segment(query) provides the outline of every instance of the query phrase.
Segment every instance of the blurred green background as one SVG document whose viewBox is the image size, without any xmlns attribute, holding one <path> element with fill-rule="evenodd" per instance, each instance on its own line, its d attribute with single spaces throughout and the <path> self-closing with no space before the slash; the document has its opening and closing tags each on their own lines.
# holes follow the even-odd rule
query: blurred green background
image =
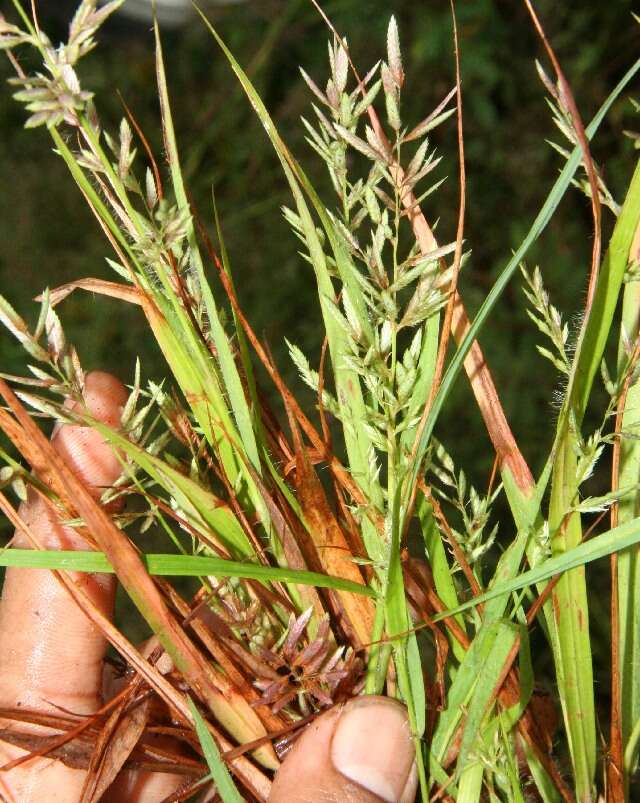
<svg viewBox="0 0 640 803">
<path fill-rule="evenodd" d="M 257 331 L 268 340 L 284 372 L 295 383 L 294 371 L 282 347 L 285 334 L 317 362 L 321 333 L 312 272 L 297 254 L 297 243 L 282 220 L 280 206 L 289 202 L 288 191 L 267 139 L 219 52 L 197 18 L 184 28 L 165 31 L 165 48 L 179 141 L 193 199 L 204 222 L 211 224 L 211 186 L 215 189 L 241 298 Z M 463 296 L 472 314 L 541 206 L 562 162 L 544 140 L 556 135 L 533 64 L 542 53 L 523 6 L 510 0 L 459 0 L 457 7 L 461 39 L 468 183 L 466 244 L 474 253 L 461 278 Z M 23 131 L 24 112 L 4 87 L 0 107 L 0 291 L 29 319 L 37 313 L 30 299 L 43 288 L 83 276 L 114 278 L 104 259 L 110 251 L 43 130 Z M 320 83 L 327 76 L 327 29 L 308 0 L 248 0 L 241 4 L 210 7 L 210 17 L 255 82 L 286 139 L 329 201 L 332 195 L 322 168 L 304 141 L 299 116 L 309 113 L 310 93 L 298 74 L 298 64 Z M 385 33 L 390 12 L 398 17 L 407 75 L 402 117 L 409 125 L 423 118 L 453 85 L 452 41 L 449 3 L 444 0 L 330 0 L 323 7 L 349 42 L 355 62 L 364 70 L 384 55 Z M 571 3 L 541 0 L 537 6 L 587 120 L 638 53 L 638 27 L 631 17 L 632 1 Z M 513 282 L 481 339 L 512 425 L 534 470 L 539 464 L 554 425 L 553 394 L 559 379 L 533 348 L 539 338 L 526 317 L 519 281 Z M 95 93 L 104 125 L 114 128 L 123 112 L 119 93 L 135 114 L 157 154 L 161 154 L 152 39 L 148 26 L 115 19 L 102 31 L 100 47 L 81 64 L 82 83 Z M 114 370 L 128 381 L 138 353 L 146 376 L 159 378 L 166 372 L 139 311 L 103 298 L 74 294 L 62 307 L 63 322 L 87 366 Z M 573 191 L 530 259 L 540 264 L 554 300 L 570 319 L 583 303 L 591 242 L 589 209 L 584 197 Z M 440 424 L 440 436 L 481 484 L 491 468 L 485 433 L 463 379 Z M 635 160 L 632 145 L 620 132 L 635 125 L 631 105 L 623 98 L 615 106 L 595 145 L 595 153 L 617 198 L 621 200 Z M 424 208 L 443 242 L 454 238 L 458 196 L 455 128 L 452 123 L 436 131 L 433 141 L 444 159 L 437 173 L 450 178 Z M 39 0 L 41 23 L 55 41 L 61 39 L 75 3 Z M 23 351 L 5 334 L 0 340 L 2 371 L 19 372 L 24 363 Z M 0 60 L 0 78 L 11 76 L 10 64 Z"/>
<path fill-rule="evenodd" d="M 214 186 L 241 301 L 257 332 L 268 341 L 284 374 L 311 410 L 313 398 L 297 379 L 282 342 L 286 334 L 317 364 L 322 334 L 312 271 L 297 253 L 298 243 L 283 222 L 279 207 L 289 203 L 288 191 L 267 139 L 224 60 L 200 22 L 195 19 L 184 28 L 165 31 L 164 45 L 176 126 L 191 194 L 202 220 L 212 229 L 211 190 Z M 561 168 L 561 159 L 544 140 L 558 138 L 533 63 L 542 53 L 522 4 L 508 0 L 458 0 L 468 184 L 466 243 L 473 253 L 461 277 L 461 290 L 471 316 L 527 230 Z M 111 251 L 62 164 L 53 153 L 46 130 L 23 131 L 24 113 L 3 81 L 12 75 L 9 63 L 0 58 L 0 291 L 30 321 L 38 312 L 31 300 L 40 290 L 80 277 L 116 278 L 104 260 Z M 329 202 L 332 194 L 323 168 L 304 141 L 300 115 L 309 113 L 310 93 L 297 71 L 300 64 L 319 84 L 327 79 L 327 29 L 308 0 L 248 0 L 241 4 L 211 7 L 209 16 L 257 86 L 284 137 Z M 363 72 L 384 55 L 386 26 L 391 12 L 398 17 L 407 75 L 402 110 L 404 123 L 411 125 L 425 117 L 454 84 L 449 0 L 327 0 L 322 6 L 349 43 L 354 60 Z M 513 281 L 480 337 L 515 434 L 535 473 L 548 449 L 555 420 L 554 394 L 560 387 L 558 375 L 534 348 L 540 337 L 527 317 L 519 280 Z M 537 7 L 587 121 L 637 55 L 640 30 L 631 17 L 632 0 L 569 2 L 538 0 Z M 156 95 L 152 36 L 148 26 L 114 19 L 103 29 L 100 47 L 81 64 L 83 86 L 94 91 L 104 127 L 115 129 L 123 113 L 119 94 L 133 111 L 158 156 L 162 151 Z M 139 309 L 77 292 L 60 307 L 67 334 L 79 349 L 85 367 L 113 370 L 126 382 L 132 379 L 136 354 L 141 357 L 145 378 L 161 379 L 167 372 Z M 589 203 L 576 191 L 571 191 L 528 262 L 540 265 L 553 300 L 574 326 L 584 301 L 592 241 Z M 491 469 L 492 451 L 466 382 L 462 377 L 439 423 L 438 435 L 475 483 L 484 488 Z M 618 202 L 622 200 L 637 155 L 622 130 L 639 128 L 627 97 L 616 103 L 595 144 L 594 153 Z M 454 240 L 458 206 L 456 136 L 453 122 L 436 131 L 432 142 L 444 158 L 437 175 L 451 177 L 423 208 L 429 220 L 437 221 L 440 242 Z M 40 21 L 54 41 L 63 38 L 74 3 L 39 0 Z M 0 371 L 24 373 L 25 354 L 9 335 L 0 333 Z M 602 594 L 602 612 L 594 607 L 593 629 L 605 637 L 607 596 Z M 2 0 L 2 7 L 11 20 L 11 2 Z M 605 210 L 605 238 L 612 218 Z M 600 421 L 594 412 L 584 428 Z M 606 583 L 604 570 L 597 587 Z"/>
</svg>

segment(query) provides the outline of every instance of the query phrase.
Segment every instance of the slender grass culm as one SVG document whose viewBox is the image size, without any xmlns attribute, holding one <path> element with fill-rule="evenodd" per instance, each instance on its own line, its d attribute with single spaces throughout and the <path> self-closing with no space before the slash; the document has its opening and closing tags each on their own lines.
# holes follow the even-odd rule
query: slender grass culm
<svg viewBox="0 0 640 803">
<path fill-rule="evenodd" d="M 302 74 L 312 102 L 303 126 L 311 152 L 325 164 L 335 198 L 322 198 L 279 133 L 255 87 L 204 14 L 200 16 L 263 126 L 291 191 L 285 218 L 315 278 L 324 341 L 319 361 L 286 342 L 302 382 L 316 394 L 316 414 L 308 415 L 251 326 L 251 315 L 239 302 L 217 211 L 212 233 L 192 209 L 176 143 L 159 29 L 155 24 L 156 73 L 165 162 L 157 162 L 134 115 L 129 110 L 114 133 L 104 128 L 91 92 L 81 86 L 79 63 L 94 47 L 97 30 L 122 2 L 81 1 L 64 44 L 52 44 L 34 12 L 13 0 L 13 14 L 0 15 L 0 45 L 11 61 L 13 98 L 26 109 L 26 128 L 44 126 L 109 245 L 113 282 L 86 277 L 41 294 L 34 328 L 1 296 L 0 320 L 26 350 L 26 376 L 0 374 L 0 426 L 32 471 L 2 451 L 0 506 L 13 524 L 25 526 L 9 495 L 23 500 L 30 484 L 59 507 L 64 518 L 90 535 L 87 552 L 5 549 L 1 565 L 114 573 L 176 667 L 166 678 L 113 626 L 106 634 L 130 672 L 131 705 L 142 684 L 169 707 L 184 745 L 159 768 L 186 775 L 185 800 L 215 782 L 221 800 L 268 800 L 271 779 L 287 745 L 316 714 L 357 694 L 387 694 L 405 703 L 416 750 L 421 801 L 616 803 L 637 800 L 640 739 L 640 571 L 639 336 L 640 170 L 629 176 L 627 195 L 617 204 L 589 150 L 600 124 L 640 69 L 635 62 L 590 122 L 583 124 L 567 81 L 529 0 L 524 0 L 552 68 L 538 70 L 564 144 L 555 145 L 564 164 L 536 218 L 470 321 L 457 288 L 460 272 L 474 270 L 465 232 L 467 197 L 461 79 L 454 15 L 455 86 L 422 121 L 403 119 L 404 70 L 398 26 L 391 16 L 383 58 L 368 73 L 359 73 L 341 36 L 330 24 L 328 81 Z M 84 382 L 81 354 L 66 339 L 57 310 L 73 291 L 107 295 L 140 307 L 170 370 L 164 382 L 142 382 L 138 364 L 118 430 L 64 402 L 81 399 Z M 523 276 L 524 302 L 545 343 L 537 348 L 563 380 L 554 433 L 540 477 L 534 477 L 511 430 L 477 338 L 509 282 Z M 579 324 L 574 334 L 548 295 L 541 269 L 526 267 L 525 258 L 572 185 L 586 194 L 593 219 L 593 250 Z M 91 425 L 117 449 L 123 474 L 101 501 L 135 498 L 109 517 L 51 452 L 29 416 Z M 450 455 L 437 420 L 464 372 L 489 435 L 487 463 L 496 465 L 487 492 L 476 489 Z M 586 565 L 605 557 L 611 565 L 611 692 L 606 709 L 596 704 Z M 460 199 L 457 230 L 437 243 L 430 217 L 437 219 L 442 168 L 428 135 L 445 124 L 458 139 Z M 534 625 L 542 636 L 558 695 L 543 696 L 529 635 Z M 100 773 L 94 752 L 105 751 L 108 711 L 94 717 L 93 743 L 74 760 Z M 147 555 L 138 546 L 151 526 L 167 548 Z M 194 577 L 199 590 L 187 599 L 171 580 Z M 595 473 L 605 491 L 590 497 L 583 484 Z M 602 216 L 614 218 L 609 242 L 602 242 Z M 607 346 L 618 350 L 614 370 L 603 362 Z M 138 743 L 146 745 L 154 723 L 150 713 Z M 269 396 L 260 385 L 266 375 L 274 388 Z M 59 733 L 72 727 L 61 715 Z M 120 759 L 125 767 L 135 744 Z"/>
</svg>

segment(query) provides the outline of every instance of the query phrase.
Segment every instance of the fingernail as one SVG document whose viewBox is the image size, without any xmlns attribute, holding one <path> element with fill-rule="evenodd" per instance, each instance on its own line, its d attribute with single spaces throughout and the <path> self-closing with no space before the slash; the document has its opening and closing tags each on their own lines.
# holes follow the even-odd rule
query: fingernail
<svg viewBox="0 0 640 803">
<path fill-rule="evenodd" d="M 399 704 L 389 699 L 362 697 L 348 704 L 338 720 L 331 747 L 331 758 L 336 770 L 344 776 L 389 803 L 397 803 L 403 793 L 413 765 L 415 753 L 405 709 Z"/>
</svg>

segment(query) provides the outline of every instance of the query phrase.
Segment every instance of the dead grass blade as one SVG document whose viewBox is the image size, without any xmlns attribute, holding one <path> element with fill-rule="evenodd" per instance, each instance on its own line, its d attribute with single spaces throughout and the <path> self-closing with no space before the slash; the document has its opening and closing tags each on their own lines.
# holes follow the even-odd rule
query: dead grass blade
<svg viewBox="0 0 640 803">
<path fill-rule="evenodd" d="M 311 538 L 321 570 L 354 582 L 364 585 L 363 577 L 358 567 L 353 561 L 349 545 L 333 512 L 320 482 L 311 464 L 303 443 L 293 414 L 289 410 L 289 418 L 293 436 L 296 460 L 295 481 L 299 500 L 301 504 L 306 528 Z M 351 630 L 356 634 L 360 647 L 369 641 L 373 629 L 374 615 L 374 605 L 371 599 L 344 592 L 331 592 L 330 596 L 337 597 L 346 616 Z"/>
<path fill-rule="evenodd" d="M 69 511 L 77 511 L 94 538 L 100 550 L 106 554 L 123 585 L 197 695 L 205 702 L 225 726 L 242 742 L 257 738 L 266 732 L 257 715 L 242 698 L 236 701 L 237 707 L 231 704 L 214 682 L 214 671 L 169 612 L 154 582 L 148 574 L 136 550 L 126 536 L 119 530 L 41 433 L 6 383 L 0 379 L 0 391 L 14 415 L 15 420 L 4 410 L 0 410 L 0 425 L 29 462 L 40 479 L 49 483 Z M 265 748 L 260 751 L 260 760 L 272 768 L 278 763 L 272 750 Z M 189 708 L 182 709 L 189 720 Z"/>
<path fill-rule="evenodd" d="M 50 291 L 50 303 L 54 307 L 61 302 L 77 289 L 109 297 L 137 305 L 143 305 L 140 293 L 138 289 L 118 282 L 89 278 L 77 280 L 61 285 Z M 37 295 L 34 300 L 41 301 L 43 295 Z"/>
<path fill-rule="evenodd" d="M 143 656 L 93 604 L 87 595 L 69 576 L 67 572 L 56 571 L 52 573 L 92 622 L 120 654 L 187 726 L 191 727 L 189 706 L 185 698 L 161 673 L 158 669 Z M 252 790 L 258 800 L 267 802 L 271 785 L 269 779 L 248 760 L 243 755 L 234 760 L 234 771 L 248 789 Z M 15 511 L 4 495 L 0 491 L 0 507 L 12 524 L 27 536 L 36 550 L 44 548 L 29 526 Z M 222 750 L 227 752 L 234 747 L 217 728 L 209 723 L 207 724 Z M 5 417 L 13 421 L 4 410 L 0 410 L 0 426 L 7 431 Z M 21 437 L 18 429 L 17 436 Z"/>
<path fill-rule="evenodd" d="M 144 732 L 148 719 L 151 701 L 148 697 L 131 705 L 130 700 L 124 699 L 113 711 L 106 722 L 95 745 L 84 786 L 81 794 L 80 803 L 97 803 L 121 770 Z"/>
<path fill-rule="evenodd" d="M 240 307 L 236 294 L 221 265 L 216 261 L 221 281 L 236 315 L 248 339 L 256 354 L 264 366 L 285 403 L 293 412 L 297 421 L 312 445 L 327 463 L 339 483 L 357 504 L 364 507 L 370 507 L 362 490 L 349 472 L 329 449 L 315 428 L 303 412 L 295 398 L 287 387 L 273 362 L 260 342 Z M 384 529 L 384 522 L 382 516 L 371 513 L 372 519 L 381 534 Z"/>
<path fill-rule="evenodd" d="M 570 86 L 565 76 L 558 59 L 546 35 L 539 18 L 530 0 L 523 0 L 536 30 L 551 61 L 558 80 L 558 98 L 564 110 L 569 113 L 577 138 L 583 153 L 584 165 L 587 173 L 591 194 L 591 204 L 594 228 L 594 234 L 592 248 L 592 259 L 585 310 L 585 320 L 587 319 L 593 302 L 601 259 L 601 204 L 597 176 L 585 128 Z"/>
</svg>

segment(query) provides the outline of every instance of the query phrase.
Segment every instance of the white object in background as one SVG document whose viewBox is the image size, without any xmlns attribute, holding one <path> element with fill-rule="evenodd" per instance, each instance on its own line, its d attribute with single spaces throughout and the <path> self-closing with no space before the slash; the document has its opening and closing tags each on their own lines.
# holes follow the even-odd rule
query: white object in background
<svg viewBox="0 0 640 803">
<path fill-rule="evenodd" d="M 184 24 L 193 16 L 194 10 L 191 0 L 155 0 L 156 12 L 160 24 L 166 27 L 178 27 Z M 143 22 L 151 22 L 153 18 L 152 0 L 125 0 L 123 6 L 119 9 L 118 13 Z M 204 0 L 203 7 L 210 5 L 222 5 L 243 2 L 243 0 Z M 101 0 L 102 5 L 107 0 Z"/>
</svg>

